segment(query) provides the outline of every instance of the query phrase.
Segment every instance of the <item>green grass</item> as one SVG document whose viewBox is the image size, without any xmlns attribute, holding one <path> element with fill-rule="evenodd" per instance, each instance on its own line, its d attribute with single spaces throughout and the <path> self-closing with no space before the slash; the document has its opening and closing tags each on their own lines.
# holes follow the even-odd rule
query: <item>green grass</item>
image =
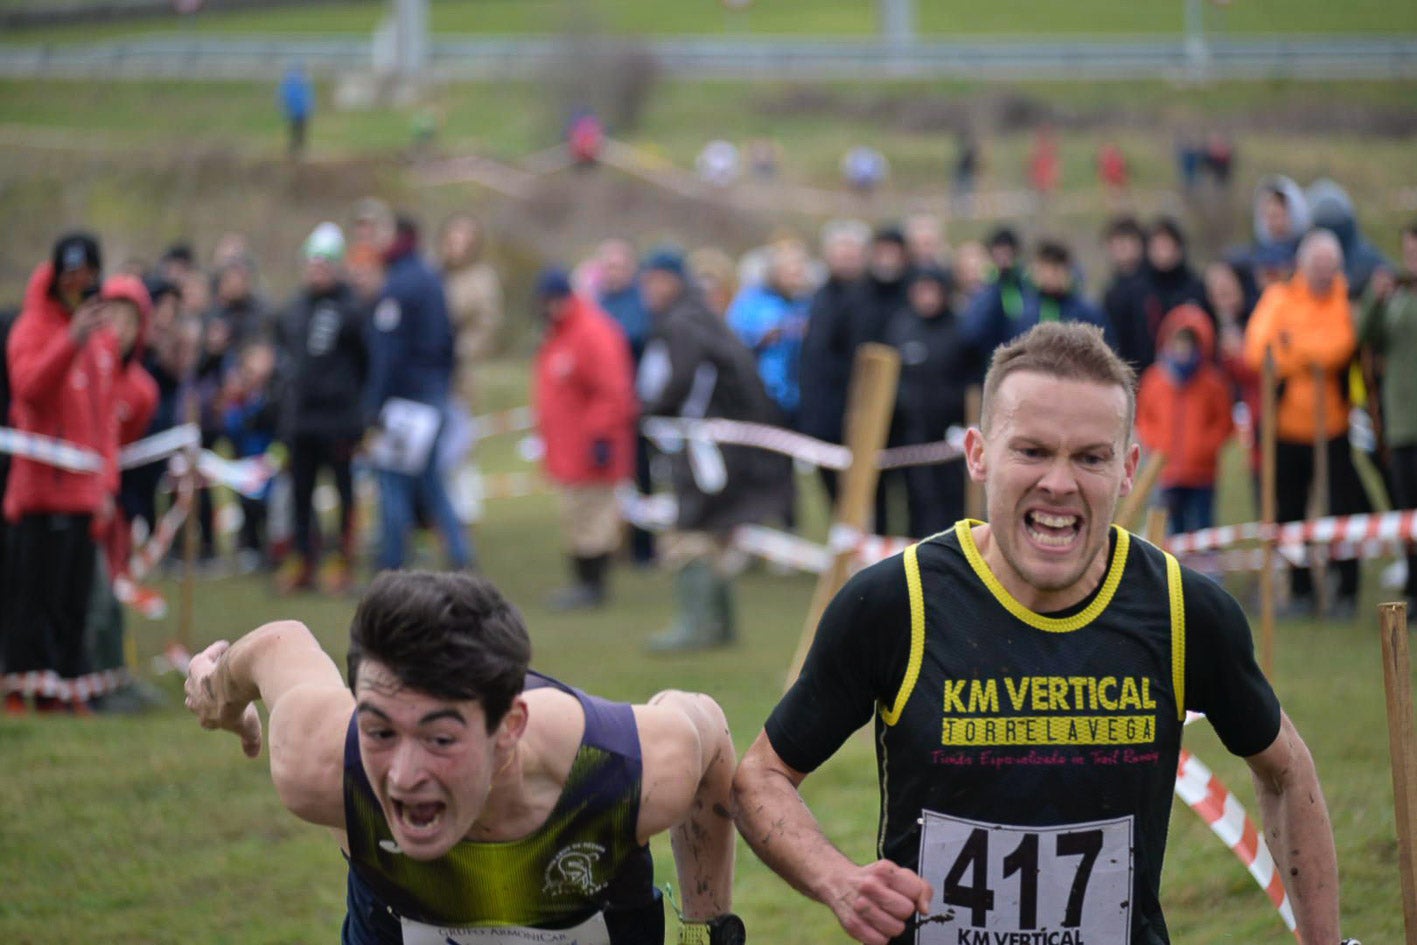
<svg viewBox="0 0 1417 945">
<path fill-rule="evenodd" d="M 431 26 L 438 35 L 551 33 L 590 27 L 612 32 L 657 35 L 691 34 L 855 36 L 873 34 L 878 28 L 876 4 L 870 0 L 756 0 L 744 11 L 730 12 L 718 0 L 687 0 L 675 3 L 626 0 L 432 0 Z M 1074 0 L 1069 3 L 1040 3 L 1035 0 L 1005 0 L 985 5 L 966 0 L 917 0 L 917 28 L 927 36 L 1020 36 L 1178 34 L 1183 30 L 1183 1 Z M 354 0 L 344 3 L 254 11 L 204 12 L 186 21 L 173 17 L 118 24 L 104 24 L 19 31 L 7 39 L 16 42 L 69 42 L 148 34 L 369 34 L 389 9 L 389 3 Z M 1267 33 L 1409 33 L 1417 31 L 1417 9 L 1398 0 L 1367 0 L 1341 5 L 1311 1 L 1247 0 L 1224 7 L 1205 3 L 1206 27 L 1215 35 Z"/>
<path fill-rule="evenodd" d="M 343 914 L 343 864 L 330 837 L 283 812 L 273 794 L 264 762 L 247 762 L 231 737 L 203 732 L 181 711 L 178 681 L 169 675 L 158 680 L 173 702 L 153 715 L 130 719 L 0 721 L 0 941 L 25 945 L 82 940 L 98 931 L 106 942 L 187 945 L 331 941 Z M 752 572 L 739 581 L 742 643 L 730 651 L 687 657 L 650 659 L 640 649 L 643 638 L 670 619 L 670 582 L 665 575 L 621 569 L 614 574 L 615 604 L 603 612 L 573 617 L 552 615 L 539 602 L 564 571 L 556 547 L 555 504 L 541 497 L 491 503 L 476 536 L 486 570 L 528 617 L 538 668 L 613 698 L 641 700 L 666 685 L 709 691 L 724 704 L 741 752 L 755 735 L 778 693 L 812 591 L 811 579 Z M 1280 625 L 1275 685 L 1317 759 L 1335 824 L 1343 882 L 1345 931 L 1375 942 L 1400 941 L 1402 932 L 1380 663 L 1375 621 L 1369 616 L 1354 626 L 1297 621 Z M 1176 942 L 1292 943 L 1269 904 L 1235 859 L 1188 809 L 1176 805 L 1162 896 Z M 335 657 L 342 660 L 350 603 L 308 596 L 277 601 L 260 579 L 224 579 L 197 585 L 195 643 L 234 636 L 270 618 L 295 617 L 308 623 Z M 829 834 L 852 857 L 871 856 L 877 797 L 869 738 L 857 737 L 805 784 L 804 794 Z M 740 845 L 735 896 L 754 941 L 790 945 L 845 941 L 827 910 L 798 898 Z M 1255 811 L 1244 764 L 1226 754 L 1203 723 L 1189 730 L 1186 743 Z M 489 410 L 524 402 L 526 367 L 501 361 L 486 371 L 484 392 Z M 177 631 L 170 619 L 130 624 L 145 665 Z M 1231 521 L 1248 515 L 1243 479 L 1231 454 L 1221 504 Z M 514 469 L 513 438 L 500 438 L 483 455 L 488 469 Z M 815 491 L 808 491 L 809 532 L 820 539 L 824 527 Z M 672 879 L 666 844 L 655 841 L 661 880 Z M 1364 605 L 1382 596 L 1370 579 Z"/>
</svg>

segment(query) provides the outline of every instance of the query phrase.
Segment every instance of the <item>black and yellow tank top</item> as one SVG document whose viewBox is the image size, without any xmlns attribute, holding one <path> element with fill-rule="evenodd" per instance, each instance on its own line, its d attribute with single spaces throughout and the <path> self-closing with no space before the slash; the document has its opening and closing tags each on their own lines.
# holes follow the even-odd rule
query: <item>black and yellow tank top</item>
<svg viewBox="0 0 1417 945">
<path fill-rule="evenodd" d="M 531 672 L 526 687 L 554 686 L 577 697 L 585 714 L 585 734 L 559 799 L 542 827 L 520 840 L 489 843 L 463 841 L 438 860 L 419 862 L 401 855 L 362 765 L 356 727 L 352 718 L 346 741 L 344 787 L 349 852 L 348 909 L 342 940 L 347 945 L 396 945 L 404 940 L 403 927 L 410 921 L 433 927 L 570 929 L 601 913 L 612 945 L 662 944 L 664 925 L 662 901 L 653 884 L 653 866 L 648 846 L 638 843 L 637 830 L 642 774 L 638 734 L 631 706 L 595 697 Z"/>
</svg>

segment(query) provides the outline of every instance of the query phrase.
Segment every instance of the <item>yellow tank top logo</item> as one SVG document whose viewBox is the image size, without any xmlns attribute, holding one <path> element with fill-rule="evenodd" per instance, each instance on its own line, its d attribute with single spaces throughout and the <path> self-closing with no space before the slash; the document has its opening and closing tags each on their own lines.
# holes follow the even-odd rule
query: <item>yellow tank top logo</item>
<svg viewBox="0 0 1417 945">
<path fill-rule="evenodd" d="M 942 687 L 943 700 L 942 745 L 961 746 L 1105 745 L 1151 743 L 1155 735 L 1155 711 L 1157 703 L 1151 691 L 1150 677 L 1024 676 L 995 679 L 944 680 Z M 1015 714 L 1002 715 L 1004 704 Z"/>
</svg>

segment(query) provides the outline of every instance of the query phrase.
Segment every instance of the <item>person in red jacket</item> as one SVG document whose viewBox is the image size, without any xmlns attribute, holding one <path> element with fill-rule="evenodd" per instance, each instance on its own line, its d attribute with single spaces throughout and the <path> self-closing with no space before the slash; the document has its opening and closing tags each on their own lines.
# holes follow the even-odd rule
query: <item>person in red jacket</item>
<svg viewBox="0 0 1417 945">
<path fill-rule="evenodd" d="M 1233 401 L 1230 381 L 1215 362 L 1215 338 L 1211 318 L 1198 306 L 1187 303 L 1172 310 L 1161 322 L 1158 333 L 1159 359 L 1142 373 L 1137 399 L 1137 434 L 1144 447 L 1167 458 L 1161 477 L 1162 492 L 1168 509 L 1169 531 L 1174 534 L 1212 526 L 1215 489 L 1220 451 L 1233 432 Z"/>
<path fill-rule="evenodd" d="M 106 303 L 105 317 L 118 338 L 121 363 L 114 385 L 114 403 L 118 425 L 118 443 L 121 448 L 142 439 L 157 407 L 158 391 L 156 382 L 143 363 L 152 305 L 149 294 L 142 281 L 135 276 L 121 274 L 109 278 L 103 285 L 101 297 Z M 105 545 L 109 569 L 113 577 L 126 576 L 131 549 L 130 518 L 120 509 L 115 512 Z"/>
<path fill-rule="evenodd" d="M 568 275 L 561 269 L 547 269 L 537 280 L 537 297 L 546 321 L 546 331 L 535 361 L 533 402 L 544 447 L 544 470 L 561 492 L 562 528 L 574 576 L 573 584 L 553 593 L 547 604 L 556 611 L 598 606 L 605 601 L 605 579 L 610 557 L 620 543 L 622 526 L 614 487 L 634 475 L 634 434 L 637 411 L 629 343 L 618 324 L 588 300 L 573 293 Z"/>
<path fill-rule="evenodd" d="M 24 712 L 26 695 L 35 697 L 36 709 L 87 712 L 88 690 L 82 679 L 90 670 L 83 634 L 98 553 L 94 538 L 111 516 L 118 486 L 117 455 L 118 427 L 113 388 L 120 365 L 118 338 L 105 321 L 102 301 L 96 298 L 101 267 L 100 249 L 94 237 L 77 232 L 57 241 L 51 261 L 38 267 L 31 278 L 22 311 L 8 340 L 6 355 L 11 385 L 10 425 L 20 431 L 59 439 L 97 455 L 95 470 L 75 472 L 16 455 L 3 501 L 4 516 L 11 524 L 4 585 L 3 657 L 7 712 Z"/>
</svg>

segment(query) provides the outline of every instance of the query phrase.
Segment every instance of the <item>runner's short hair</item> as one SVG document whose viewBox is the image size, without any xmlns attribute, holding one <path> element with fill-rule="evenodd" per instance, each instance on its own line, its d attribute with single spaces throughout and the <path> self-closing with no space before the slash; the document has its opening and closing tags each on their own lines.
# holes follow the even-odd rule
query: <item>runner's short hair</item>
<svg viewBox="0 0 1417 945">
<path fill-rule="evenodd" d="M 1130 441 L 1135 412 L 1136 372 L 1106 343 L 1100 326 L 1079 322 L 1043 322 L 995 350 L 984 381 L 981 401 L 980 428 L 987 432 L 990 422 L 991 408 L 1003 379 L 1011 373 L 1029 371 L 1063 379 L 1121 386 L 1127 395 L 1127 417 L 1126 442 Z"/>
<path fill-rule="evenodd" d="M 359 603 L 351 625 L 347 669 L 349 686 L 355 688 L 360 664 L 367 659 L 382 663 L 407 688 L 447 701 L 476 701 L 481 704 L 489 733 L 497 726 L 523 687 L 532 649 L 522 617 L 488 579 L 468 574 L 392 570 L 376 577 Z"/>
</svg>

